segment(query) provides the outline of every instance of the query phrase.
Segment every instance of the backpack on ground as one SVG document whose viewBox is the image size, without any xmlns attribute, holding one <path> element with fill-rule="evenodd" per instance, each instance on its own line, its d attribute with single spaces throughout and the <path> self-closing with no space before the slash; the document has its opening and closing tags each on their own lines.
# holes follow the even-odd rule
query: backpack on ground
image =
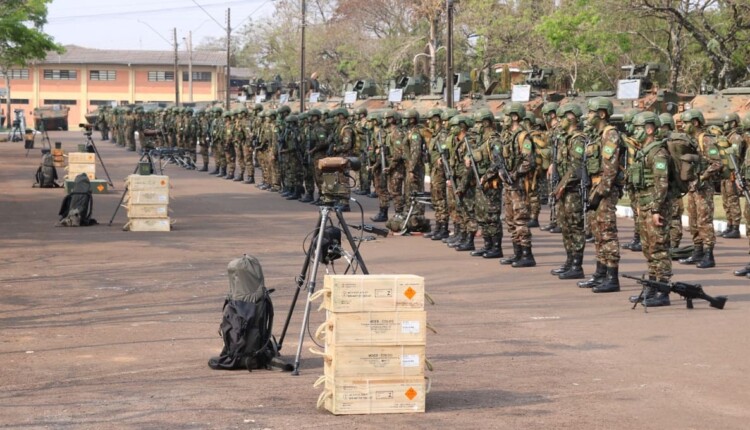
<svg viewBox="0 0 750 430">
<path fill-rule="evenodd" d="M 227 269 L 229 278 L 229 293 L 224 302 L 222 319 L 219 329 L 224 345 L 219 356 L 210 358 L 207 364 L 214 370 L 225 370 L 245 369 L 249 370 L 278 368 L 282 370 L 292 370 L 290 366 L 281 362 L 278 358 L 278 345 L 272 334 L 274 310 L 270 295 L 273 291 L 266 289 L 261 265 L 256 257 L 245 255 L 230 262 Z"/>
<path fill-rule="evenodd" d="M 73 186 L 70 193 L 64 198 L 59 212 L 60 220 L 57 225 L 74 227 L 81 226 L 88 226 L 98 224 L 96 220 L 92 218 L 93 206 L 93 200 L 90 188 L 90 181 L 86 173 L 81 173 L 75 178 Z"/>
<path fill-rule="evenodd" d="M 41 163 L 35 174 L 36 183 L 32 186 L 35 188 L 57 188 L 61 186 L 57 181 L 58 177 L 56 169 L 53 163 L 53 157 L 51 153 L 48 152 L 43 154 Z"/>
<path fill-rule="evenodd" d="M 686 134 L 682 133 L 671 133 L 666 143 L 670 155 L 671 165 L 669 169 L 669 192 L 674 197 L 680 197 L 684 195 L 688 192 L 690 182 L 697 180 L 700 168 L 700 158 L 697 148 Z"/>
</svg>

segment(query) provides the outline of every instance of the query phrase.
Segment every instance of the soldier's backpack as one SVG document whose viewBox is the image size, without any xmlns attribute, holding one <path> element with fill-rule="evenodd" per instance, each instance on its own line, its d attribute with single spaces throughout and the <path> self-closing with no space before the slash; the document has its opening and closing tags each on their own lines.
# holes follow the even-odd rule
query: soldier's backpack
<svg viewBox="0 0 750 430">
<path fill-rule="evenodd" d="M 396 214 L 386 222 L 386 228 L 396 233 L 405 234 L 411 232 L 429 232 L 431 223 L 429 219 L 425 218 L 424 215 L 411 213 L 408 217 L 401 214 Z"/>
<path fill-rule="evenodd" d="M 73 227 L 94 225 L 98 222 L 91 217 L 93 210 L 93 200 L 90 188 L 90 182 L 86 173 L 81 173 L 75 179 L 70 193 L 64 198 L 59 211 L 60 220 L 56 226 L 66 226 Z"/>
<path fill-rule="evenodd" d="M 61 186 L 57 183 L 58 175 L 53 163 L 53 157 L 51 153 L 47 152 L 42 155 L 42 161 L 36 172 L 35 177 L 36 183 L 32 186 L 35 188 L 56 188 Z"/>
<path fill-rule="evenodd" d="M 690 182 L 695 181 L 698 177 L 700 169 L 700 157 L 697 148 L 687 134 L 674 132 L 671 133 L 666 142 L 670 157 L 669 180 L 669 192 L 674 197 L 680 197 L 684 195 L 688 192 Z"/>
<path fill-rule="evenodd" d="M 707 132 L 711 138 L 712 144 L 709 145 L 708 151 L 710 156 L 717 155 L 721 162 L 722 166 L 720 177 L 722 179 L 730 179 L 733 171 L 729 157 L 731 144 L 720 127 L 713 125 L 708 127 Z M 699 137 L 699 145 L 704 145 L 705 143 L 704 139 L 706 135 L 704 134 Z"/>
<path fill-rule="evenodd" d="M 270 295 L 273 291 L 266 288 L 261 264 L 256 257 L 245 255 L 228 263 L 229 292 L 224 302 L 222 320 L 219 327 L 219 334 L 222 338 L 224 345 L 219 356 L 209 359 L 208 364 L 212 369 L 221 370 L 247 369 L 248 370 L 277 368 L 283 370 L 292 370 L 290 366 L 282 363 L 278 358 L 278 345 L 272 334 L 274 311 Z"/>
</svg>

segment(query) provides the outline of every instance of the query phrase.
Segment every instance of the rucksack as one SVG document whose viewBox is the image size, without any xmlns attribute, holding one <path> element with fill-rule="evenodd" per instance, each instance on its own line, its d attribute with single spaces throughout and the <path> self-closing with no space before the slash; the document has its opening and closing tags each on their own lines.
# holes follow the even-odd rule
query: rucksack
<svg viewBox="0 0 750 430">
<path fill-rule="evenodd" d="M 278 360 L 278 345 L 272 334 L 274 311 L 270 295 L 274 290 L 266 289 L 261 265 L 256 257 L 245 255 L 230 262 L 227 268 L 229 280 L 229 293 L 225 299 L 219 333 L 223 340 L 224 346 L 219 356 L 209 359 L 208 364 L 212 369 L 222 370 L 246 369 L 250 371 L 257 369 L 268 369 L 275 367 L 284 370 L 291 370 L 290 366 L 285 365 Z"/>
<path fill-rule="evenodd" d="M 668 150 L 670 154 L 669 183 L 669 192 L 674 197 L 680 197 L 684 195 L 688 192 L 690 182 L 697 180 L 700 167 L 700 157 L 697 149 L 687 134 L 674 132 L 670 134 L 666 142 Z"/>
<path fill-rule="evenodd" d="M 59 211 L 60 220 L 57 225 L 60 226 L 88 226 L 97 224 L 97 221 L 91 217 L 93 210 L 93 200 L 90 188 L 90 182 L 86 173 L 81 173 L 75 178 L 73 186 L 70 193 L 64 198 Z"/>
<path fill-rule="evenodd" d="M 699 145 L 703 146 L 705 143 L 705 137 L 708 133 L 712 145 L 709 146 L 708 151 L 712 158 L 716 158 L 717 155 L 720 160 L 722 165 L 722 167 L 720 175 L 722 180 L 731 179 L 732 167 L 729 157 L 729 148 L 732 146 L 720 127 L 713 125 L 707 128 L 707 133 L 699 136 Z"/>
<path fill-rule="evenodd" d="M 35 174 L 36 183 L 32 187 L 45 188 L 57 188 L 61 186 L 57 182 L 58 177 L 56 169 L 53 163 L 53 157 L 51 153 L 48 152 L 43 154 L 41 163 Z"/>
</svg>

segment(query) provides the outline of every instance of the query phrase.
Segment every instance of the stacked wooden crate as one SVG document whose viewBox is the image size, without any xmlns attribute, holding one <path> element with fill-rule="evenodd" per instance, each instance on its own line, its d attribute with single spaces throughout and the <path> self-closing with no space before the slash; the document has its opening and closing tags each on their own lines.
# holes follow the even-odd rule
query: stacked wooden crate
<svg viewBox="0 0 750 430">
<path fill-rule="evenodd" d="M 318 407 L 323 407 L 334 414 L 360 414 L 425 412 L 425 395 L 428 389 L 425 377 L 426 315 L 424 308 L 424 281 L 422 277 L 411 275 L 330 275 L 325 277 L 324 288 L 315 295 L 324 297 L 321 307 L 326 310 L 327 320 L 316 330 L 316 337 L 325 344 L 324 352 L 317 352 L 324 356 L 324 374 L 315 384 L 325 386 L 318 400 Z"/>
<path fill-rule="evenodd" d="M 72 152 L 68 154 L 68 162 L 66 180 L 74 180 L 80 173 L 86 173 L 90 181 L 96 180 L 96 159 L 94 153 L 82 152 Z"/>
<path fill-rule="evenodd" d="M 128 221 L 124 230 L 135 231 L 170 231 L 171 225 L 168 209 L 169 199 L 169 177 L 160 175 L 144 175 L 132 174 L 126 179 L 127 195 L 123 201 L 128 214 Z"/>
<path fill-rule="evenodd" d="M 59 148 L 55 147 L 57 148 L 52 148 L 50 152 L 51 152 L 53 159 L 53 163 L 54 167 L 59 168 L 63 168 L 64 166 L 64 153 L 63 149 Z"/>
</svg>

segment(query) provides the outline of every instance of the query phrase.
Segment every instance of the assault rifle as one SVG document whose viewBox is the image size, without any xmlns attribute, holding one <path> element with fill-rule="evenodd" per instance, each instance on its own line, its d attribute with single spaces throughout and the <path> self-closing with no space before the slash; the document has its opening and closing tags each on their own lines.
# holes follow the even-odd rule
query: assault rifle
<svg viewBox="0 0 750 430">
<path fill-rule="evenodd" d="M 363 129 L 366 139 L 365 147 L 361 149 L 362 156 L 365 161 L 365 168 L 369 176 L 371 169 L 371 164 L 369 154 L 371 143 L 371 134 L 369 129 Z"/>
<path fill-rule="evenodd" d="M 560 177 L 557 167 L 558 146 L 559 140 L 559 135 L 556 135 L 553 140 L 552 155 L 551 166 L 552 172 L 550 178 L 550 191 L 548 199 L 550 210 L 550 222 L 554 222 L 556 218 L 556 195 L 555 190 L 557 187 L 561 178 Z"/>
<path fill-rule="evenodd" d="M 584 223 L 584 231 L 587 231 L 588 227 L 589 194 L 592 183 L 590 176 L 587 169 L 587 149 L 590 144 L 590 139 L 586 138 L 582 160 L 580 190 L 583 211 Z"/>
<path fill-rule="evenodd" d="M 450 181 L 453 194 L 456 201 L 460 204 L 462 203 L 462 200 L 456 189 L 456 184 L 452 169 L 449 164 L 446 152 L 437 142 L 436 144 L 437 148 L 441 158 L 441 162 L 444 170 L 446 179 Z"/>
<path fill-rule="evenodd" d="M 730 160 L 732 164 L 734 172 L 735 180 L 736 185 L 743 193 L 747 200 L 748 204 L 750 204 L 750 192 L 746 181 L 742 174 L 734 154 L 729 154 Z"/>
<path fill-rule="evenodd" d="M 721 296 L 713 297 L 706 294 L 700 284 L 693 284 L 682 282 L 674 282 L 672 283 L 662 282 L 626 275 L 621 275 L 625 278 L 632 279 L 636 281 L 644 287 L 650 287 L 655 289 L 663 294 L 667 294 L 670 292 L 674 292 L 686 299 L 686 305 L 688 309 L 693 309 L 693 299 L 700 299 L 708 301 L 711 307 L 719 309 L 723 309 L 727 300 L 727 296 Z M 644 291 L 642 290 L 638 298 L 634 304 L 633 309 L 644 300 Z"/>
<path fill-rule="evenodd" d="M 387 189 L 387 171 L 386 156 L 385 151 L 386 153 L 386 148 L 383 143 L 382 138 L 382 132 L 380 129 L 377 136 L 380 154 L 381 170 L 381 188 Z"/>
<path fill-rule="evenodd" d="M 472 169 L 475 179 L 476 183 L 475 187 L 476 187 L 478 191 L 482 192 L 482 188 L 481 181 L 477 166 L 475 160 L 474 161 L 473 149 L 470 144 L 468 139 L 465 135 L 464 139 L 464 143 L 466 147 L 470 160 Z"/>
<path fill-rule="evenodd" d="M 492 170 L 496 170 L 502 182 L 507 185 L 512 186 L 514 185 L 514 181 L 513 181 L 509 172 L 508 172 L 506 163 L 504 158 L 497 151 L 493 150 L 491 153 L 493 160 L 493 164 L 491 167 Z"/>
<path fill-rule="evenodd" d="M 287 145 L 288 136 L 289 130 L 289 126 L 285 125 L 284 129 L 284 133 L 278 138 L 277 146 L 276 150 L 277 156 L 276 162 L 279 170 L 278 171 L 281 184 L 285 186 L 289 184 L 284 184 L 285 176 L 284 167 L 284 163 L 282 159 L 284 149 Z"/>
</svg>

